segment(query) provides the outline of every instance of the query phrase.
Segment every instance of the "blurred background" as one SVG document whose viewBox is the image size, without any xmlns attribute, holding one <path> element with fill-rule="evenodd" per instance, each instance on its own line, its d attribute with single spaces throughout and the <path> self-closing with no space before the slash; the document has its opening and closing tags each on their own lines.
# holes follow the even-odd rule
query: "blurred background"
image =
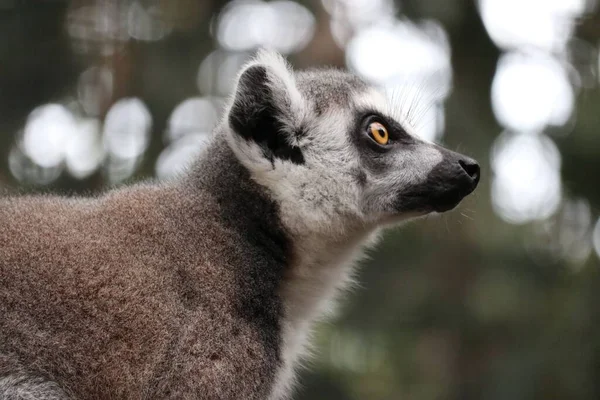
<svg viewBox="0 0 600 400">
<path fill-rule="evenodd" d="M 595 0 L 233 0 L 0 0 L 0 191 L 87 194 L 150 177 L 164 179 L 175 174 L 205 144 L 240 66 L 261 46 L 279 50 L 298 68 L 327 65 L 350 69 L 371 82 L 403 94 L 404 104 L 413 107 L 411 122 L 419 134 L 477 158 L 483 166 L 483 178 L 478 191 L 453 212 L 390 232 L 359 272 L 360 287 L 342 303 L 337 319 L 318 326 L 314 360 L 303 374 L 296 399 L 492 399 L 600 399 L 600 8 Z"/>
</svg>

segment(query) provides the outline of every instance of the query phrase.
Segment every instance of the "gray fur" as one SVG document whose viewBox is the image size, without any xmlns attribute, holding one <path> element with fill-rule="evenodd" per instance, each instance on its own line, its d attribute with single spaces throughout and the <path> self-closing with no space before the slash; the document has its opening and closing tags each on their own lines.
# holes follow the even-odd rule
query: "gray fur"
<svg viewBox="0 0 600 400">
<path fill-rule="evenodd" d="M 6 376 L 0 377 L 0 399 L 11 400 L 67 400 L 68 398 L 62 389 L 54 382 L 43 379 L 44 378 L 35 377 L 25 374 L 13 374 L 15 373 Z"/>
<path fill-rule="evenodd" d="M 67 400 L 70 398 L 67 394 L 49 375 L 45 375 L 40 373 L 34 374 L 27 373 L 18 362 L 15 357 L 4 355 L 0 355 L 0 399 L 7 400 Z"/>
<path fill-rule="evenodd" d="M 340 108 L 346 107 L 351 101 L 353 93 L 364 91 L 368 88 L 365 82 L 360 79 L 356 76 L 344 71 L 328 69 L 314 69 L 316 70 L 301 71 L 298 73 L 296 79 L 299 91 L 306 97 L 310 99 L 317 114 L 320 115 L 326 110 L 333 107 Z"/>
<path fill-rule="evenodd" d="M 0 399 L 265 399 L 274 400 L 289 397 L 295 368 L 304 352 L 311 324 L 329 309 L 336 292 L 348 282 L 352 266 L 363 246 L 372 244 L 379 227 L 433 211 L 452 208 L 477 185 L 478 169 L 467 176 L 460 163 L 469 159 L 413 137 L 401 129 L 403 123 L 375 91 L 355 76 L 339 71 L 328 70 L 294 73 L 277 54 L 262 53 L 240 73 L 240 83 L 208 147 L 184 176 L 172 182 L 139 184 L 109 192 L 97 198 L 65 198 L 53 196 L 6 197 L 0 203 Z M 364 112 L 377 112 L 389 119 L 403 143 L 375 152 L 362 124 Z"/>
</svg>

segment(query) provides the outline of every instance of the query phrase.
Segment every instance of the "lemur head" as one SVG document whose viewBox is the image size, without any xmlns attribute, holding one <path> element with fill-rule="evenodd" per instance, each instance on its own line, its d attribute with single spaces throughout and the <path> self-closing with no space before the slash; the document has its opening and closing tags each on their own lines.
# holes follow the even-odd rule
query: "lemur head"
<svg viewBox="0 0 600 400">
<path fill-rule="evenodd" d="M 293 72 L 282 57 L 275 53 L 262 51 L 239 74 L 237 86 L 223 121 L 229 144 L 241 162 L 250 172 L 254 180 L 263 185 L 279 205 L 284 223 L 293 231 L 345 232 L 351 227 L 374 227 L 433 212 L 442 212 L 452 209 L 477 186 L 480 174 L 479 166 L 474 160 L 418 138 L 409 132 L 410 128 L 402 119 L 403 110 L 396 110 L 383 93 L 352 74 L 332 69 Z"/>
</svg>

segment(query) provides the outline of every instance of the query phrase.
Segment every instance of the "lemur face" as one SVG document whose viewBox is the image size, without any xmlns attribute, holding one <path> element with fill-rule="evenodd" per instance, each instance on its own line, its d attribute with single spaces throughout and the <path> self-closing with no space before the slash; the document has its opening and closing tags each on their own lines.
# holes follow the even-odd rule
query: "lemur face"
<svg viewBox="0 0 600 400">
<path fill-rule="evenodd" d="M 320 70 L 293 72 L 278 54 L 262 52 L 240 72 L 238 84 L 226 116 L 227 138 L 238 158 L 250 171 L 254 179 L 267 188 L 280 206 L 283 218 L 290 225 L 316 228 L 345 230 L 348 224 L 378 225 L 432 212 L 442 212 L 452 209 L 478 185 L 480 173 L 478 164 L 473 160 L 411 135 L 402 120 L 403 110 L 396 110 L 380 92 L 353 75 L 335 70 Z"/>
</svg>

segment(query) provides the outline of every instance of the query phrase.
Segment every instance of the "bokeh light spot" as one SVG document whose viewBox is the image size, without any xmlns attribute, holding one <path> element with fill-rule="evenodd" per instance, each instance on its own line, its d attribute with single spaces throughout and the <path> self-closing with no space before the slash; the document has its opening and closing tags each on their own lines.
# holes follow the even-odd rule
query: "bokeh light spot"
<svg viewBox="0 0 600 400">
<path fill-rule="evenodd" d="M 167 26 L 162 17 L 160 8 L 156 6 L 144 7 L 139 1 L 134 1 L 130 6 L 127 13 L 128 27 L 128 32 L 130 37 L 138 40 L 147 41 L 156 41 L 161 39 L 170 32 L 170 28 Z"/>
<path fill-rule="evenodd" d="M 186 167 L 188 167 L 206 146 L 210 137 L 210 134 L 193 133 L 182 137 L 176 140 L 161 152 L 156 162 L 156 174 L 159 179 L 166 179 L 174 177 L 185 171 Z"/>
<path fill-rule="evenodd" d="M 100 132 L 100 122 L 95 119 L 83 119 L 78 122 L 78 128 L 76 132 L 67 143 L 65 150 L 65 160 L 67 169 L 71 175 L 78 179 L 82 179 L 90 175 L 98 169 L 104 157 L 104 150 L 102 144 Z"/>
<path fill-rule="evenodd" d="M 126 98 L 120 100 L 113 105 L 108 112 L 105 119 L 104 130 L 104 142 L 106 150 L 111 154 L 123 159 L 135 158 L 142 154 L 146 149 L 149 144 L 150 134 L 150 130 L 152 123 L 152 118 L 150 113 L 142 101 L 137 98 Z"/>
<path fill-rule="evenodd" d="M 491 162 L 494 175 L 492 183 L 492 200 L 495 211 L 505 220 L 511 223 L 519 224 L 547 218 L 555 212 L 560 204 L 562 197 L 562 185 L 560 176 L 561 158 L 559 151 L 553 141 L 543 135 L 537 134 L 522 134 L 504 133 L 496 139 L 492 149 Z"/>
<path fill-rule="evenodd" d="M 35 163 L 31 159 L 22 149 L 22 141 L 19 141 L 13 145 L 8 156 L 8 165 L 12 175 L 20 182 L 27 184 L 44 185 L 48 185 L 57 179 L 60 175 L 63 168 L 62 164 L 50 167 L 43 167 Z"/>
<path fill-rule="evenodd" d="M 227 96 L 232 92 L 235 84 L 235 79 L 240 69 L 251 56 L 250 52 L 237 53 L 221 50 L 215 50 L 208 55 L 201 63 L 198 71 L 197 80 L 198 87 L 201 93 L 209 95 Z"/>
<path fill-rule="evenodd" d="M 219 42 L 225 49 L 237 51 L 251 50 L 261 47 L 272 48 L 286 54 L 298 51 L 305 47 L 312 38 L 314 31 L 315 19 L 311 12 L 303 6 L 295 2 L 284 0 L 266 2 L 258 0 L 237 0 L 228 4 L 221 14 L 216 35 Z"/>
<path fill-rule="evenodd" d="M 587 4 L 586 0 L 479 0 L 481 17 L 488 32 L 496 44 L 504 48 L 533 47 L 553 52 L 560 52 L 564 50 L 567 43 L 573 32 L 575 19 L 583 14 L 586 10 Z"/>
<path fill-rule="evenodd" d="M 566 124 L 571 116 L 574 106 L 574 91 L 569 81 L 565 68 L 556 60 L 549 56 L 531 56 L 509 53 L 501 57 L 492 86 L 492 106 L 497 119 L 506 127 L 510 129 L 524 131 L 540 130 L 549 125 L 558 126 Z"/>
<path fill-rule="evenodd" d="M 378 24 L 360 31 L 350 42 L 347 49 L 347 62 L 350 67 L 365 78 L 375 83 L 385 84 L 400 78 L 405 80 L 409 77 L 414 80 L 419 78 L 423 79 L 435 74 L 442 74 L 449 76 L 451 72 L 449 52 L 449 46 L 445 32 L 439 25 L 432 22 L 419 27 L 409 22 L 398 21 L 394 24 Z"/>
<path fill-rule="evenodd" d="M 216 107 L 208 98 L 194 97 L 185 100 L 177 106 L 171 115 L 168 122 L 167 138 L 169 141 L 174 140 L 186 135 L 196 133 L 209 133 L 215 125 L 218 117 Z"/>
<path fill-rule="evenodd" d="M 142 157 L 125 158 L 121 158 L 117 156 L 109 156 L 107 160 L 103 165 L 103 171 L 110 184 L 116 184 L 124 181 L 132 176 L 135 172 Z"/>
<path fill-rule="evenodd" d="M 71 112 L 65 106 L 58 104 L 48 104 L 35 108 L 29 115 L 24 129 L 23 138 L 23 149 L 25 153 L 34 162 L 44 168 L 55 167 L 63 161 L 65 147 L 67 140 L 77 134 L 77 127 L 75 119 Z"/>
<path fill-rule="evenodd" d="M 348 42 L 353 36 L 358 31 L 374 24 L 380 24 L 393 23 L 395 19 L 396 9 L 394 2 L 390 0 L 323 0 L 322 2 L 325 9 L 330 13 L 331 17 L 330 25 L 332 34 L 336 44 L 342 48 L 345 48 Z"/>
</svg>

